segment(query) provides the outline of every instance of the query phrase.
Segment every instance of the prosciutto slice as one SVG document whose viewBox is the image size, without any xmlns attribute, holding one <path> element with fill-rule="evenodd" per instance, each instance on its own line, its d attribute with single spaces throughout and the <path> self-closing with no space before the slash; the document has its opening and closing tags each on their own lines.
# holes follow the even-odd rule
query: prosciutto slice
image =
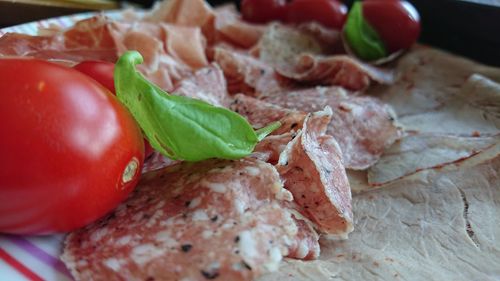
<svg viewBox="0 0 500 281">
<path fill-rule="evenodd" d="M 51 60 L 67 60 L 73 62 L 77 62 L 85 60 L 98 60 L 115 62 L 117 58 L 115 39 L 111 35 L 110 30 L 114 24 L 103 16 L 97 16 L 77 22 L 74 26 L 66 30 L 60 31 L 50 35 L 44 36 L 33 36 L 15 33 L 7 33 L 0 37 L 0 56 L 20 56 Z"/>
<path fill-rule="evenodd" d="M 216 9 L 214 27 L 221 37 L 227 41 L 241 47 L 249 48 L 255 45 L 263 34 L 265 29 L 264 25 L 253 24 L 243 21 L 235 6 L 233 5 L 225 5 Z"/>
</svg>

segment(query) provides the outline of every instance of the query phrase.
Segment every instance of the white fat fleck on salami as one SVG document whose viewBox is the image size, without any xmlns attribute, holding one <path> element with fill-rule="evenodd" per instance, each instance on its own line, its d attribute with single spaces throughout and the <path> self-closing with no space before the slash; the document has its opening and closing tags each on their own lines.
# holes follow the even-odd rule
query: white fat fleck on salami
<svg viewBox="0 0 500 281">
<path fill-rule="evenodd" d="M 301 241 L 299 244 L 298 250 L 297 254 L 299 258 L 303 258 L 307 255 L 309 250 L 305 241 Z"/>
<path fill-rule="evenodd" d="M 208 221 L 209 219 L 209 218 L 206 212 L 202 210 L 196 210 L 193 214 L 193 218 L 192 216 L 193 221 Z"/>
<path fill-rule="evenodd" d="M 179 242 L 172 238 L 170 231 L 163 231 L 159 232 L 154 236 L 155 242 L 161 243 L 162 244 L 168 247 L 175 247 L 179 245 Z"/>
<path fill-rule="evenodd" d="M 257 176 L 260 171 L 254 167 L 248 167 L 244 170 L 251 176 Z"/>
<path fill-rule="evenodd" d="M 234 202 L 234 208 L 239 214 L 243 214 L 245 210 L 246 207 L 243 201 L 239 199 L 235 199 Z"/>
<path fill-rule="evenodd" d="M 188 207 L 190 208 L 194 208 L 198 207 L 201 202 L 201 197 L 198 197 L 192 200 L 191 201 Z"/>
<path fill-rule="evenodd" d="M 104 264 L 112 270 L 118 272 L 120 270 L 121 266 L 118 260 L 114 258 L 109 258 L 104 261 Z"/>
<path fill-rule="evenodd" d="M 206 230 L 202 232 L 202 238 L 204 239 L 208 239 L 212 237 L 213 233 L 211 230 Z"/>
<path fill-rule="evenodd" d="M 120 216 L 114 213 L 104 219 L 68 235 L 62 258 L 76 280 L 144 280 L 153 278 L 157 280 L 209 280 L 251 280 L 270 270 L 276 270 L 283 256 L 297 257 L 294 253 L 303 240 L 309 248 L 307 255 L 317 256 L 318 240 L 317 234 L 303 227 L 303 221 L 296 218 L 290 192 L 284 189 L 277 171 L 272 165 L 252 158 L 235 161 L 213 160 L 196 163 L 182 163 L 161 170 L 146 174 L 133 194 L 116 209 Z"/>
<path fill-rule="evenodd" d="M 292 193 L 297 204 L 303 208 L 302 213 L 313 222 L 316 228 L 326 234 L 335 235 L 341 238 L 346 238 L 348 233 L 352 231 L 353 216 L 351 206 L 351 192 L 345 169 L 342 163 L 342 155 L 337 146 L 331 144 L 336 141 L 330 136 L 325 134 L 332 114 L 331 109 L 327 107 L 324 111 L 311 114 L 305 120 L 302 130 L 294 140 L 290 142 L 285 150 L 281 154 L 277 168 L 284 180 L 285 187 Z"/>
<path fill-rule="evenodd" d="M 131 240 L 133 238 L 129 235 L 124 235 L 126 236 L 123 236 L 117 239 L 116 243 L 121 246 L 128 244 Z"/>
<path fill-rule="evenodd" d="M 104 228 L 105 229 L 99 229 L 99 230 L 94 232 L 90 237 L 90 239 L 94 242 L 98 242 L 108 234 L 108 229 Z"/>
<path fill-rule="evenodd" d="M 251 232 L 246 230 L 246 231 L 241 232 L 239 235 L 239 241 L 238 246 L 241 251 L 242 256 L 246 259 L 251 259 L 259 255 L 257 251 L 256 243 L 253 237 Z"/>
<path fill-rule="evenodd" d="M 262 97 L 264 101 L 287 108 L 308 112 L 314 112 L 328 106 L 332 108 L 332 117 L 327 129 L 327 134 L 332 135 L 338 143 L 342 151 L 345 168 L 360 170 L 366 169 L 378 161 L 384 150 L 401 137 L 401 130 L 395 120 L 395 115 L 391 107 L 374 97 L 353 95 L 338 87 L 317 87 L 298 91 L 293 91 Z"/>
<path fill-rule="evenodd" d="M 130 257 L 133 262 L 139 266 L 141 266 L 163 255 L 163 251 L 156 246 L 152 244 L 146 243 L 148 244 L 142 244 L 132 248 L 131 254 Z"/>
<path fill-rule="evenodd" d="M 265 265 L 268 271 L 277 271 L 279 267 L 279 265 L 283 257 L 282 256 L 279 248 L 275 247 L 274 247 L 269 250 L 270 262 L 266 264 Z"/>
<path fill-rule="evenodd" d="M 214 192 L 221 193 L 227 192 L 226 191 L 226 186 L 224 184 L 218 183 L 205 182 L 205 183 L 210 190 Z"/>
</svg>

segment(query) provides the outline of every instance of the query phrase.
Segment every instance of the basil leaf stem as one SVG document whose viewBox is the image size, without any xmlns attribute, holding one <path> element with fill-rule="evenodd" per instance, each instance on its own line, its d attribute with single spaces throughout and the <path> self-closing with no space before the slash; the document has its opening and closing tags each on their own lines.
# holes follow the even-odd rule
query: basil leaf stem
<svg viewBox="0 0 500 281">
<path fill-rule="evenodd" d="M 169 158 L 176 160 L 199 161 L 211 158 L 234 159 L 245 157 L 251 153 L 257 143 L 282 124 L 276 122 L 256 131 L 252 127 L 244 117 L 228 109 L 214 106 L 203 101 L 181 96 L 171 95 L 147 80 L 134 66 L 143 62 L 142 56 L 137 51 L 128 51 L 121 56 L 115 66 L 114 77 L 117 97 L 130 111 L 138 123 L 152 147 Z"/>
</svg>

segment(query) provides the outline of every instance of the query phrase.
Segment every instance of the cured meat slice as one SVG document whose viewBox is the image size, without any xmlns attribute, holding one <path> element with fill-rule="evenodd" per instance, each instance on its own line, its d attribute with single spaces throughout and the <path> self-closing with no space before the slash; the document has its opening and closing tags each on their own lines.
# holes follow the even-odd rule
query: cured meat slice
<svg viewBox="0 0 500 281">
<path fill-rule="evenodd" d="M 257 144 L 254 150 L 254 156 L 264 161 L 274 164 L 278 162 L 279 156 L 289 142 L 295 138 L 298 130 L 301 129 L 305 118 L 307 114 L 303 112 L 288 109 L 277 106 L 252 97 L 241 94 L 237 94 L 229 108 L 245 117 L 255 129 L 259 129 L 275 121 L 280 121 L 281 126 Z"/>
<path fill-rule="evenodd" d="M 368 181 L 370 185 L 377 186 L 389 183 L 393 181 L 398 180 L 421 171 L 431 169 L 440 169 L 445 166 L 466 159 L 500 143 L 500 136 L 490 137 L 463 137 L 434 134 L 419 134 L 405 137 L 385 151 L 379 162 L 378 162 L 368 170 Z"/>
<path fill-rule="evenodd" d="M 222 48 L 214 48 L 214 59 L 221 67 L 225 75 L 228 82 L 228 89 L 231 94 L 244 93 L 250 95 L 257 95 L 257 93 L 265 93 L 267 94 L 281 91 L 284 89 L 288 88 L 291 82 L 286 79 L 279 77 L 269 65 L 247 54 L 229 50 Z"/>
<path fill-rule="evenodd" d="M 30 57 L 49 60 L 66 60 L 76 62 L 87 60 L 99 60 L 115 62 L 117 58 L 115 42 L 110 33 L 110 29 L 113 24 L 104 16 L 98 16 L 77 22 L 73 27 L 64 31 L 56 32 L 49 36 L 35 36 L 13 33 L 8 33 L 0 37 L 0 56 L 17 56 Z"/>
<path fill-rule="evenodd" d="M 165 29 L 166 37 L 164 43 L 166 52 L 176 59 L 181 61 L 192 68 L 197 69 L 208 65 L 208 61 L 205 54 L 206 41 L 199 27 L 189 27 L 166 24 L 161 26 Z"/>
<path fill-rule="evenodd" d="M 285 204 L 292 212 L 292 217 L 296 224 L 298 228 L 298 232 L 296 238 L 292 243 L 292 245 L 289 249 L 289 253 L 287 257 L 297 259 L 306 260 L 310 260 L 319 258 L 320 252 L 320 246 L 318 242 L 319 238 L 318 234 L 315 230 L 312 222 L 303 216 L 300 212 L 295 211 L 301 209 L 293 202 L 288 202 Z"/>
<path fill-rule="evenodd" d="M 322 255 L 320 259 L 307 262 L 288 260 L 282 264 L 279 271 L 260 277 L 258 281 L 302 281 L 337 280 L 409 280 L 416 281 L 439 280 L 494 280 L 498 278 L 500 259 L 498 238 L 500 234 L 500 200 L 500 159 L 498 155 L 487 161 L 453 171 L 435 171 L 425 176 L 423 180 L 399 182 L 391 185 L 387 188 L 364 193 L 353 197 L 353 205 L 356 215 L 355 226 L 356 230 L 343 243 L 322 241 Z"/>
<path fill-rule="evenodd" d="M 235 6 L 233 5 L 225 5 L 216 9 L 215 22 L 215 30 L 225 39 L 234 44 L 247 48 L 254 46 L 258 41 L 262 35 L 265 29 L 264 25 L 253 24 L 243 21 Z"/>
<path fill-rule="evenodd" d="M 471 75 L 477 74 L 493 81 L 500 81 L 500 69 L 479 64 L 470 60 L 453 55 L 446 52 L 431 48 L 422 46 L 416 46 L 409 52 L 398 60 L 395 70 L 397 81 L 392 85 L 380 85 L 369 90 L 370 94 L 378 95 L 386 102 L 393 106 L 399 117 L 423 114 L 441 109 L 455 100 Z"/>
<path fill-rule="evenodd" d="M 229 108 L 245 117 L 256 130 L 266 126 L 271 123 L 277 121 L 281 121 L 281 127 L 272 132 L 273 135 L 278 135 L 292 131 L 296 131 L 302 127 L 302 123 L 306 116 L 306 113 L 281 107 L 264 101 L 241 94 L 234 95 L 233 101 Z"/>
<path fill-rule="evenodd" d="M 216 106 L 228 107 L 231 99 L 229 96 L 227 91 L 225 78 L 221 69 L 217 64 L 213 64 L 208 67 L 203 68 L 195 72 L 193 76 L 182 80 L 178 84 L 175 90 L 173 90 L 172 94 L 180 95 L 189 97 L 199 99 Z"/>
<path fill-rule="evenodd" d="M 312 37 L 310 32 L 305 32 L 298 29 L 278 24 L 273 24 L 265 32 L 260 42 L 259 48 L 260 59 L 274 66 L 276 71 L 283 76 L 302 82 L 313 83 L 325 85 L 334 85 L 341 86 L 347 89 L 356 91 L 366 89 L 372 81 L 380 83 L 389 84 L 393 82 L 393 76 L 391 72 L 362 63 L 346 55 L 329 55 L 328 51 L 331 47 L 324 44 L 313 36 Z"/>
<path fill-rule="evenodd" d="M 142 54 L 145 62 L 137 67 L 144 75 L 149 80 L 157 85 L 161 88 L 167 91 L 173 90 L 174 84 L 178 81 L 191 74 L 191 68 L 182 61 L 176 59 L 172 56 L 166 53 L 165 44 L 163 43 L 166 39 L 166 31 L 160 26 L 153 26 L 149 24 L 139 24 L 145 28 L 140 32 L 135 30 L 134 25 L 126 24 L 115 25 L 112 31 L 112 35 L 117 43 L 117 53 L 120 55 L 129 50 L 135 50 Z"/>
<path fill-rule="evenodd" d="M 500 133 L 500 84 L 481 75 L 475 74 L 468 78 L 453 99 L 448 100 L 441 106 L 435 110 L 408 115 L 398 119 L 403 126 L 406 130 L 426 133 L 459 135 L 462 136 L 477 136 L 494 135 Z"/>
<path fill-rule="evenodd" d="M 346 173 L 342 161 L 342 154 L 334 138 L 325 134 L 328 125 L 332 114 L 331 109 L 327 107 L 325 111 L 309 114 L 304 122 L 302 130 L 293 141 L 288 144 L 286 150 L 281 153 L 277 168 L 284 181 L 285 187 L 292 193 L 297 204 L 303 208 L 305 216 L 313 222 L 318 230 L 336 238 L 346 238 L 353 229 L 353 216 L 351 206 L 351 193 Z"/>
<path fill-rule="evenodd" d="M 202 0 L 172 0 L 170 1 L 161 1 L 144 19 L 148 21 L 170 23 L 182 26 L 193 26 L 202 27 L 212 22 L 214 17 L 214 12 L 208 3 Z"/>
<path fill-rule="evenodd" d="M 253 46 L 258 41 L 264 30 L 263 26 L 244 22 L 233 5 L 225 5 L 214 10 L 209 4 L 202 0 L 174 0 L 170 1 L 163 1 L 149 14 L 144 18 L 148 21 L 170 23 L 179 26 L 200 27 L 204 34 L 210 44 L 214 44 L 221 41 L 227 41 L 246 48 Z"/>
<path fill-rule="evenodd" d="M 164 168 L 170 166 L 180 163 L 180 161 L 178 160 L 173 160 L 163 155 L 157 151 L 154 151 L 150 156 L 145 159 L 144 164 L 142 169 L 142 173 L 146 173 Z"/>
<path fill-rule="evenodd" d="M 316 22 L 309 22 L 301 24 L 297 27 L 300 32 L 307 35 L 311 36 L 321 44 L 322 48 L 325 53 L 333 53 L 337 51 L 334 47 L 341 47 L 342 41 L 341 43 L 340 32 L 334 29 L 328 28 Z"/>
<path fill-rule="evenodd" d="M 296 137 L 297 133 L 295 132 L 290 132 L 277 135 L 270 135 L 265 138 L 257 144 L 252 155 L 257 158 L 263 161 L 273 164 L 277 164 L 281 153 L 284 151 L 288 143 L 290 142 Z"/>
<path fill-rule="evenodd" d="M 287 108 L 308 112 L 314 112 L 320 110 L 326 106 L 330 106 L 333 110 L 332 119 L 328 126 L 327 133 L 333 136 L 338 143 L 342 151 L 345 168 L 361 170 L 365 169 L 377 162 L 384 150 L 400 137 L 401 133 L 400 128 L 396 127 L 394 114 L 389 106 L 383 103 L 376 98 L 367 96 L 356 96 L 349 94 L 341 88 L 335 87 L 318 87 L 304 90 L 287 92 L 263 97 L 264 101 Z"/>
<path fill-rule="evenodd" d="M 226 280 L 252 280 L 264 272 L 276 270 L 283 256 L 287 255 L 290 247 L 296 253 L 301 241 L 313 241 L 304 237 L 308 232 L 298 235 L 303 226 L 298 227 L 292 213 L 283 205 L 292 199 L 291 194 L 283 188 L 278 173 L 272 165 L 250 158 L 234 161 L 213 160 L 195 163 L 182 163 L 147 175 L 132 195 L 105 219 L 70 234 L 66 239 L 62 258 L 76 280 L 205 280 L 209 279 Z M 310 256 L 309 244 L 302 243 L 305 248 L 305 257 Z"/>
</svg>

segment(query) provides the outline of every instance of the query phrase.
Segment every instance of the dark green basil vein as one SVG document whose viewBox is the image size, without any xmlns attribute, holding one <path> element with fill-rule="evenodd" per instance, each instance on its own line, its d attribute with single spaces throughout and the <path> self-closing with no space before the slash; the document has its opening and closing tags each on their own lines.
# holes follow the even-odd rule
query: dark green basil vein
<svg viewBox="0 0 500 281">
<path fill-rule="evenodd" d="M 359 58 L 367 61 L 371 61 L 386 57 L 388 53 L 383 43 L 378 34 L 363 17 L 362 8 L 362 2 L 358 1 L 353 4 L 344 29 L 344 34 L 351 48 Z"/>
<path fill-rule="evenodd" d="M 142 57 L 137 51 L 129 51 L 122 55 L 116 64 L 114 76 L 117 98 L 129 109 L 146 136 L 152 147 L 171 159 L 191 161 L 199 161 L 211 158 L 236 159 L 249 155 L 257 143 L 274 130 L 280 126 L 280 122 L 275 122 L 264 128 L 255 131 L 244 117 L 225 108 L 214 106 L 202 101 L 181 96 L 170 95 L 149 81 L 140 73 L 136 70 L 135 65 L 144 62 Z"/>
</svg>

